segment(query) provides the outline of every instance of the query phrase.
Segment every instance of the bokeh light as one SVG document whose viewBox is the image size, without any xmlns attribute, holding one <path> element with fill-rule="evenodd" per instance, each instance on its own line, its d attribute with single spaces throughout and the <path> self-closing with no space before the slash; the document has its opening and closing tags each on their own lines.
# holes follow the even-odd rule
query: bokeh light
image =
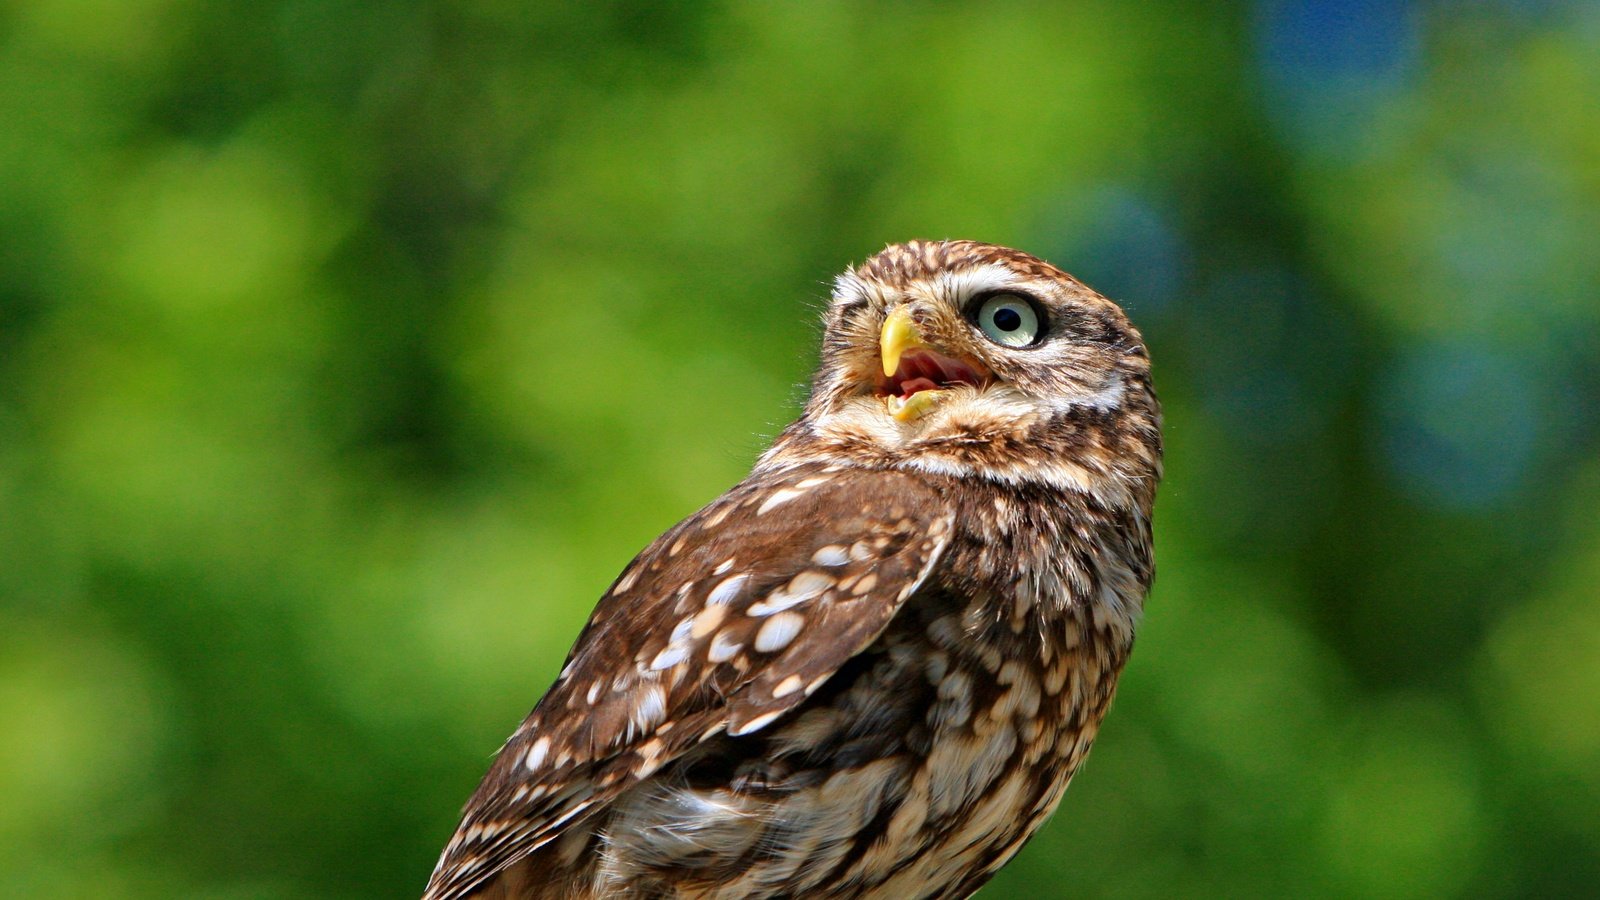
<svg viewBox="0 0 1600 900">
<path fill-rule="evenodd" d="M 802 399 L 828 280 L 845 264 L 911 236 L 982 238 L 1041 253 L 1126 305 L 1150 343 L 1167 415 L 1168 473 L 1157 512 L 1158 583 L 1116 706 L 1061 812 L 983 897 L 1543 897 L 1592 895 L 1600 877 L 1600 182 L 1600 5 L 1588 2 L 1287 0 L 1223 3 L 542 4 L 30 0 L 0 11 L 0 753 L 0 897 L 360 897 L 416 895 L 489 757 L 553 676 L 595 599 L 635 550 L 737 480 Z"/>
</svg>

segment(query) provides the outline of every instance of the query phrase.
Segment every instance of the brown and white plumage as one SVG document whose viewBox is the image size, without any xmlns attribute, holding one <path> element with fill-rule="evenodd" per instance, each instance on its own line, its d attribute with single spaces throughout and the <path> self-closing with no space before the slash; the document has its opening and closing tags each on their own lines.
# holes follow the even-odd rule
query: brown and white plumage
<svg viewBox="0 0 1600 900">
<path fill-rule="evenodd" d="M 1143 343 L 1117 306 L 1048 264 L 1014 250 L 969 242 L 916 242 L 891 247 L 840 277 L 827 316 L 821 365 L 804 416 L 784 431 L 745 481 L 656 540 L 627 567 L 601 601 L 555 684 L 505 746 L 470 802 L 430 881 L 426 896 L 727 898 L 792 897 L 967 897 L 1010 858 L 1053 810 L 1108 707 L 1152 573 L 1149 514 L 1160 469 L 1159 417 Z M 1029 314 L 1037 315 L 1040 333 L 1023 344 Z"/>
</svg>

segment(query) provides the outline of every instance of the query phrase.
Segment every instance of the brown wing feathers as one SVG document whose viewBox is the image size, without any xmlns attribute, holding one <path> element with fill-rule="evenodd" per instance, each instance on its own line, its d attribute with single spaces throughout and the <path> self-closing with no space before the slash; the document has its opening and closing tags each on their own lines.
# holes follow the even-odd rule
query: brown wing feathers
<svg viewBox="0 0 1600 900">
<path fill-rule="evenodd" d="M 505 746 L 472 800 L 429 885 L 427 899 L 465 895 L 695 744 L 724 730 L 736 736 L 761 729 L 794 707 L 875 639 L 937 563 L 953 525 L 946 504 L 924 483 L 908 475 L 808 466 L 752 478 L 659 538 L 627 567 L 604 597 L 556 683 Z"/>
</svg>

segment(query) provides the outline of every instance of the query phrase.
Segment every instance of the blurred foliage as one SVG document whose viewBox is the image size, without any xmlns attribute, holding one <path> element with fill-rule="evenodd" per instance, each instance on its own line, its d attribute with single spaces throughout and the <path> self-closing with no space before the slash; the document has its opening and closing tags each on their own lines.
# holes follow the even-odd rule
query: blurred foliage
<svg viewBox="0 0 1600 900">
<path fill-rule="evenodd" d="M 1600 885 L 1600 29 L 1600 5 L 1556 0 L 909 4 L 354 3 L 347 0 L 11 0 L 0 14 L 0 798 L 0 895 L 39 897 L 367 897 L 415 895 L 490 755 L 547 683 L 597 595 L 635 549 L 735 481 L 801 398 L 828 276 L 895 239 L 948 236 L 988 239 L 1044 254 L 1125 303 L 1150 340 L 1169 417 L 1169 473 L 1158 518 L 1159 583 L 1115 712 L 1058 817 L 984 896 L 1575 896 Z"/>
</svg>

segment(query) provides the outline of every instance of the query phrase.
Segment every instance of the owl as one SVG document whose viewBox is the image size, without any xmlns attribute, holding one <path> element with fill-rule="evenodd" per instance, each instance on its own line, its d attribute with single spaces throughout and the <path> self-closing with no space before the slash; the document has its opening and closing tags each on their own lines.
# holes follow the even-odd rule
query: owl
<svg viewBox="0 0 1600 900">
<path fill-rule="evenodd" d="M 599 602 L 554 684 L 504 746 L 471 799 L 426 888 L 425 898 L 959 898 L 971 895 L 1023 847 L 1055 809 L 1108 709 L 1152 578 L 1151 510 L 1162 463 L 1161 418 L 1144 341 L 1117 305 L 1045 261 L 1015 250 L 966 240 L 894 244 L 838 277 L 825 316 L 820 362 L 803 415 L 783 430 L 743 482 L 660 536 L 623 570 Z"/>
</svg>

